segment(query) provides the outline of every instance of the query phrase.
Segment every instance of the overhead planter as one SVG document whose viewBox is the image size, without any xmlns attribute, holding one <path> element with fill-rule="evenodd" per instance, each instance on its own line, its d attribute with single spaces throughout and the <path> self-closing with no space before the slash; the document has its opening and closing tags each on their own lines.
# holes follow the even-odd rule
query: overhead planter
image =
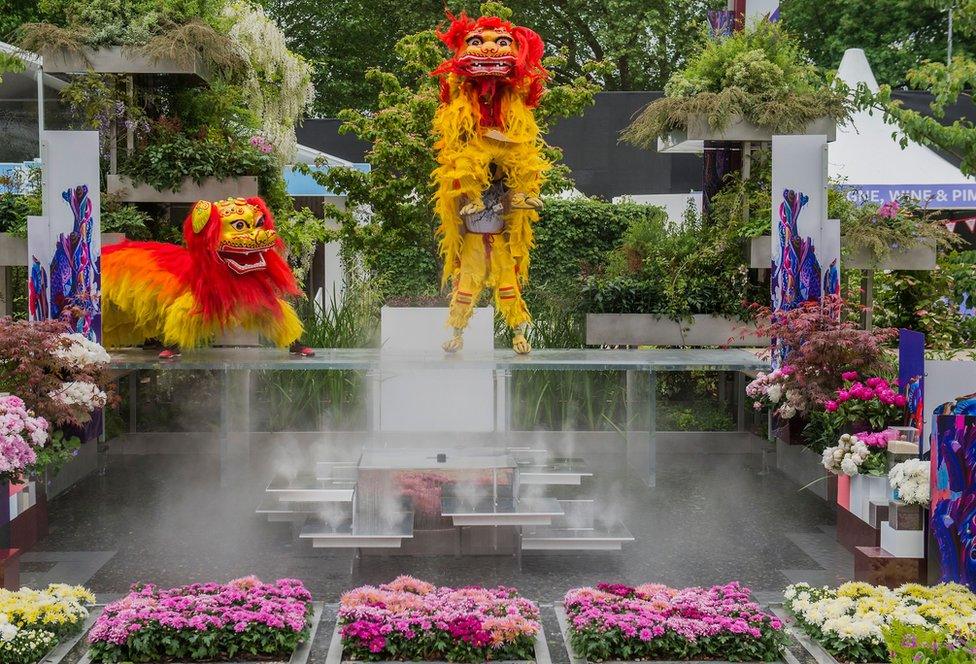
<svg viewBox="0 0 976 664">
<path fill-rule="evenodd" d="M 129 177 L 122 175 L 107 175 L 107 191 L 125 202 L 136 203 L 191 203 L 201 200 L 213 201 L 236 197 L 258 196 L 258 178 L 254 176 L 244 176 L 222 179 L 211 177 L 205 178 L 199 183 L 191 178 L 184 178 L 179 190 L 159 189 L 144 183 L 135 184 Z"/>
<path fill-rule="evenodd" d="M 40 49 L 45 73 L 79 74 L 89 72 L 112 74 L 182 74 L 196 77 L 203 81 L 210 81 L 210 73 L 198 54 L 188 55 L 184 58 L 150 57 L 131 47 L 114 46 L 95 49 L 88 47 L 75 50 L 57 49 Z"/>
<path fill-rule="evenodd" d="M 689 116 L 685 131 L 676 130 L 658 139 L 657 148 L 659 152 L 682 153 L 703 151 L 703 141 L 744 142 L 771 142 L 774 134 L 780 135 L 785 133 L 753 124 L 740 115 L 732 117 L 726 127 L 719 129 L 714 128 L 709 124 L 707 114 L 697 114 Z M 836 137 L 836 122 L 830 118 L 824 117 L 812 121 L 806 125 L 802 131 L 792 133 L 804 135 L 826 135 L 828 142 L 834 141 Z"/>
<path fill-rule="evenodd" d="M 753 324 L 719 315 L 705 314 L 695 314 L 688 320 L 677 321 L 655 314 L 608 314 L 588 313 L 586 320 L 586 341 L 587 345 L 670 346 L 719 346 L 752 347 L 768 345 L 768 340 L 757 335 Z"/>
<path fill-rule="evenodd" d="M 891 249 L 884 257 L 877 258 L 867 248 L 860 248 L 846 252 L 842 258 L 842 267 L 847 268 L 869 270 L 891 270 L 930 271 L 935 269 L 937 264 L 937 254 L 935 242 L 924 240 L 911 247 Z M 750 239 L 750 268 L 769 269 L 771 264 L 771 236 L 763 236 Z M 842 237 L 842 247 L 847 243 Z"/>
</svg>

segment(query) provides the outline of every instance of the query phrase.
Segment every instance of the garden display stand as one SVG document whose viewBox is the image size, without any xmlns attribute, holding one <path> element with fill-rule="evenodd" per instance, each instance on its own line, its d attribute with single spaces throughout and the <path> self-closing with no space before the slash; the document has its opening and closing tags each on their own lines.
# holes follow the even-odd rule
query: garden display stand
<svg viewBox="0 0 976 664">
<path fill-rule="evenodd" d="M 767 143 L 771 142 L 774 133 L 782 133 L 758 126 L 737 115 L 730 119 L 728 126 L 723 129 L 712 129 L 705 114 L 690 116 L 685 131 L 676 130 L 658 139 L 658 151 L 666 153 L 701 153 L 704 149 L 704 142 Z M 803 131 L 794 133 L 812 135 L 826 135 L 829 143 L 836 139 L 836 123 L 828 118 L 819 118 L 807 124 Z"/>
<path fill-rule="evenodd" d="M 537 664 L 553 664 L 546 637 L 544 628 L 540 621 L 538 634 L 535 639 L 534 648 L 535 660 L 518 660 L 512 661 L 492 660 L 493 664 Z M 340 631 L 341 627 L 337 618 L 334 628 L 324 664 L 357 664 L 352 661 L 343 659 L 343 648 Z M 448 662 L 427 660 L 423 664 L 448 664 Z M 381 661 L 375 664 L 404 664 L 401 662 L 393 662 Z"/>
<path fill-rule="evenodd" d="M 211 177 L 204 178 L 200 183 L 188 177 L 184 179 L 178 190 L 158 189 L 144 183 L 134 183 L 128 176 L 111 174 L 106 177 L 108 194 L 116 195 L 122 202 L 139 203 L 187 204 L 200 200 L 215 201 L 231 198 L 258 196 L 258 178 L 254 176 L 244 176 L 222 179 Z"/>
<path fill-rule="evenodd" d="M 569 620 L 562 602 L 557 602 L 554 607 L 563 643 L 569 658 L 570 664 L 592 664 L 589 660 L 576 654 L 571 644 L 569 632 Z M 726 660 L 641 660 L 650 664 L 733 664 Z M 800 664 L 800 660 L 787 649 L 784 649 L 781 659 L 768 664 Z M 633 664 L 633 662 L 625 661 L 607 661 L 600 664 Z M 757 663 L 743 663 L 738 664 L 759 664 Z"/>
<path fill-rule="evenodd" d="M 676 321 L 666 317 L 652 314 L 606 314 L 588 313 L 586 317 L 586 345 L 610 346 L 710 346 L 754 348 L 768 346 L 769 338 L 761 338 L 756 333 L 754 324 L 721 315 L 707 314 L 693 314 L 690 320 L 684 319 Z"/>
<path fill-rule="evenodd" d="M 120 46 L 97 48 L 86 47 L 76 50 L 42 48 L 40 54 L 43 59 L 45 73 L 80 74 L 88 72 L 111 74 L 153 74 L 182 75 L 195 78 L 199 82 L 210 82 L 210 73 L 199 54 L 178 59 L 170 58 L 154 58 L 144 55 L 137 49 Z"/>
<path fill-rule="evenodd" d="M 10 233 L 0 233 L 0 300 L 2 300 L 2 309 L 0 309 L 0 316 L 7 315 L 12 315 L 12 303 L 13 287 L 10 267 L 26 267 L 28 263 L 28 238 Z M 120 242 L 125 239 L 125 235 L 118 233 L 101 233 L 102 247 Z"/>
<path fill-rule="evenodd" d="M 911 248 L 903 248 L 891 249 L 884 257 L 877 258 L 867 248 L 860 248 L 850 251 L 843 259 L 845 268 L 858 269 L 863 271 L 861 292 L 862 326 L 866 329 L 871 329 L 871 312 L 873 308 L 873 288 L 874 272 L 894 270 L 911 271 L 931 271 L 937 269 L 937 249 L 932 241 L 923 240 Z M 760 269 L 769 269 L 771 262 L 771 237 L 767 235 L 750 239 L 749 249 L 750 267 Z M 842 248 L 846 242 L 842 236 Z"/>
<path fill-rule="evenodd" d="M 325 604 L 321 602 L 312 602 L 313 614 L 311 618 L 308 637 L 295 650 L 287 660 L 271 660 L 267 659 L 255 660 L 240 659 L 228 660 L 221 660 L 219 664 L 276 664 L 280 662 L 287 662 L 287 664 L 306 664 L 310 657 L 311 651 L 321 620 Z M 78 660 L 77 664 L 92 664 L 93 661 L 90 656 L 90 651 L 86 651 L 84 655 Z M 38 664 L 57 664 L 60 660 L 43 660 Z M 184 664 L 179 662 L 168 661 L 164 664 Z M 86 634 L 91 625 L 88 625 L 82 634 Z M 192 662 L 186 662 L 186 664 L 192 664 Z"/>
</svg>

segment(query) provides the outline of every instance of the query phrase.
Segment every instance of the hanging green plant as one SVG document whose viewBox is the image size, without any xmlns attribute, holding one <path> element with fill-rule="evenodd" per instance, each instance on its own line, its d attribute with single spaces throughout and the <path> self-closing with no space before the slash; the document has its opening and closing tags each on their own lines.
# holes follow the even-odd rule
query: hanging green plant
<svg viewBox="0 0 976 664">
<path fill-rule="evenodd" d="M 738 116 L 759 127 L 782 133 L 798 132 L 812 121 L 825 117 L 837 122 L 846 120 L 850 113 L 847 87 L 829 79 L 812 64 L 804 50 L 777 23 L 759 22 L 753 27 L 721 39 L 704 39 L 703 48 L 683 69 L 673 75 L 665 87 L 665 96 L 651 102 L 622 134 L 623 141 L 648 149 L 655 147 L 657 139 L 673 131 L 686 129 L 692 116 L 705 116 L 711 129 L 723 130 Z"/>
</svg>

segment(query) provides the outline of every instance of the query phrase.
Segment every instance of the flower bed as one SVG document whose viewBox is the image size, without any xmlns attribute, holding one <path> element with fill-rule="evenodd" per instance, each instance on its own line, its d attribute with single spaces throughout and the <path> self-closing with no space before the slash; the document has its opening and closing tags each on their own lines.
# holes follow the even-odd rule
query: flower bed
<svg viewBox="0 0 976 664">
<path fill-rule="evenodd" d="M 64 638 L 79 631 L 88 615 L 88 607 L 96 601 L 94 595 L 82 587 L 62 584 L 53 584 L 42 590 L 22 589 L 18 591 L 0 589 L 0 662 L 7 664 L 32 664 L 39 661 Z"/>
<path fill-rule="evenodd" d="M 455 589 L 437 586 L 409 577 L 401 576 L 390 583 L 377 586 L 364 586 L 345 593 L 341 598 L 338 621 L 343 651 L 343 659 L 369 661 L 383 660 L 477 662 L 492 660 L 534 660 L 535 640 L 540 631 L 539 610 L 536 604 L 520 596 L 516 590 L 499 586 L 495 588 L 470 587 Z"/>
<path fill-rule="evenodd" d="M 299 580 L 282 578 L 273 583 L 263 583 L 254 577 L 247 577 L 224 584 L 209 583 L 162 589 L 150 584 L 134 586 L 128 596 L 106 606 L 88 636 L 90 659 L 95 662 L 145 662 L 198 660 L 215 661 L 260 658 L 287 657 L 310 635 L 311 595 Z"/>
<path fill-rule="evenodd" d="M 707 588 L 674 589 L 660 584 L 646 584 L 633 588 L 619 584 L 600 584 L 595 588 L 588 587 L 571 590 L 565 595 L 564 606 L 568 620 L 568 642 L 575 654 L 590 661 L 681 660 L 778 661 L 785 640 L 780 619 L 762 611 L 758 605 L 750 600 L 750 590 L 735 583 Z"/>
<path fill-rule="evenodd" d="M 784 606 L 796 620 L 797 626 L 833 656 L 844 662 L 889 662 L 889 652 L 886 636 L 905 627 L 921 627 L 953 638 L 968 639 L 976 635 L 976 596 L 965 587 L 957 584 L 942 584 L 932 587 L 908 583 L 895 590 L 852 581 L 835 589 L 811 587 L 807 584 L 795 584 L 786 588 Z"/>
</svg>

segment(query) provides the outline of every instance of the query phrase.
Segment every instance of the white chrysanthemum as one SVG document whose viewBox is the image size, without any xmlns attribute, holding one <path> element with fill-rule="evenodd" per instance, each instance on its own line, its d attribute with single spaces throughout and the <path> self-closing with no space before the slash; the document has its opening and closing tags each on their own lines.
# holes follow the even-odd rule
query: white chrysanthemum
<svg viewBox="0 0 976 664">
<path fill-rule="evenodd" d="M 107 395 L 95 385 L 87 382 L 79 381 L 63 382 L 62 387 L 49 394 L 51 398 L 69 407 L 80 406 L 90 411 L 105 405 L 107 401 Z"/>
<path fill-rule="evenodd" d="M 60 338 L 69 341 L 67 347 L 59 348 L 54 351 L 54 356 L 65 361 L 71 366 L 79 368 L 94 364 L 99 365 L 107 365 L 110 361 L 110 357 L 104 348 L 96 342 L 90 340 L 80 333 L 60 334 Z"/>
<path fill-rule="evenodd" d="M 774 403 L 778 403 L 783 393 L 783 386 L 776 384 L 769 386 L 766 394 L 770 401 Z"/>
</svg>

